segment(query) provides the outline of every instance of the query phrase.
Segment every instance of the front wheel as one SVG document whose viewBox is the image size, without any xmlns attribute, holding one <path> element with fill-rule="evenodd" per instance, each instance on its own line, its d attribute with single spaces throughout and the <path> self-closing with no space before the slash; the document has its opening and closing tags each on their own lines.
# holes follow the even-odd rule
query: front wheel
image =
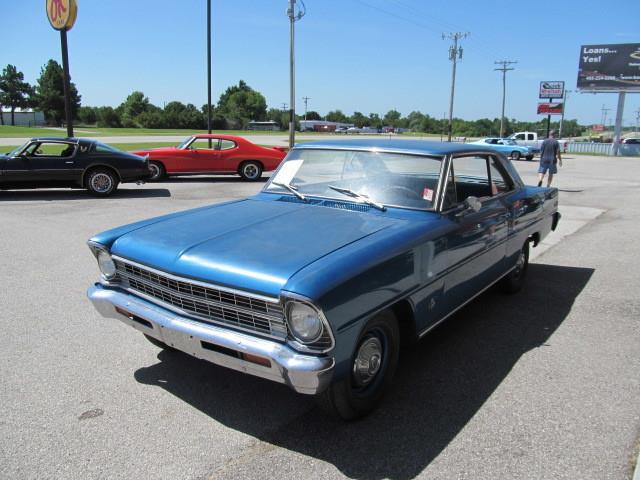
<svg viewBox="0 0 640 480">
<path fill-rule="evenodd" d="M 112 170 L 105 168 L 97 168 L 89 172 L 86 178 L 86 188 L 94 195 L 101 197 L 105 197 L 111 195 L 116 189 L 119 182 L 117 177 Z"/>
<path fill-rule="evenodd" d="M 529 242 L 527 240 L 518 255 L 518 259 L 514 268 L 510 273 L 501 280 L 500 285 L 501 289 L 506 293 L 516 293 L 522 288 L 528 267 L 529 253 Z"/>
<path fill-rule="evenodd" d="M 261 176 L 263 168 L 261 164 L 255 161 L 247 161 L 240 166 L 239 173 L 245 181 L 254 181 L 258 180 Z"/>
<path fill-rule="evenodd" d="M 354 420 L 371 412 L 379 403 L 392 382 L 399 358 L 400 335 L 396 317 L 391 310 L 385 310 L 371 319 L 363 329 L 351 361 L 350 372 L 345 378 L 332 384 L 323 392 L 316 397 L 319 406 L 329 414 L 346 420 Z"/>
<path fill-rule="evenodd" d="M 516 151 L 512 151 L 510 156 L 512 160 L 519 160 L 521 156 L 520 152 Z"/>
<path fill-rule="evenodd" d="M 149 169 L 152 175 L 148 179 L 148 181 L 156 181 L 160 180 L 165 176 L 166 172 L 164 167 L 161 162 L 153 161 L 149 161 Z"/>
<path fill-rule="evenodd" d="M 526 158 L 527 161 L 529 161 L 533 160 L 534 156 L 532 155 L 527 155 Z"/>
</svg>

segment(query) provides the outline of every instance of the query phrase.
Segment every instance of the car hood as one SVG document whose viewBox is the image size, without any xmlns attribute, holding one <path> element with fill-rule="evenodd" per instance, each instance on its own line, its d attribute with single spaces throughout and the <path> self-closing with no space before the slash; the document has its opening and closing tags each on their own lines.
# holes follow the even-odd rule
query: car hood
<svg viewBox="0 0 640 480">
<path fill-rule="evenodd" d="M 343 247 L 384 229 L 405 221 L 382 214 L 369 212 L 364 213 L 278 200 L 247 199 L 242 201 L 186 212 L 139 228 L 118 238 L 111 247 L 112 253 L 150 267 L 180 276 L 276 297 L 294 274 L 311 263 Z"/>
</svg>

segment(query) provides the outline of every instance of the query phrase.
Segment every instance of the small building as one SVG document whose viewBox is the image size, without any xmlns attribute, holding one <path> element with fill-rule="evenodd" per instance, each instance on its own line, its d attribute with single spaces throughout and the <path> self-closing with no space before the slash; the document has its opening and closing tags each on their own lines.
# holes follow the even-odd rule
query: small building
<svg viewBox="0 0 640 480">
<path fill-rule="evenodd" d="M 36 111 L 32 109 L 16 109 L 14 113 L 14 126 L 26 126 L 30 127 L 35 126 L 44 126 L 46 123 L 44 113 L 40 111 Z M 11 108 L 3 107 L 1 111 L 2 119 L 4 125 L 11 125 Z"/>
<path fill-rule="evenodd" d="M 280 126 L 276 121 L 271 120 L 269 121 L 250 121 L 248 124 L 248 130 L 271 131 L 280 131 Z"/>
<path fill-rule="evenodd" d="M 333 132 L 340 128 L 349 128 L 355 126 L 350 123 L 334 122 L 322 120 L 302 120 L 299 122 L 300 126 L 300 131 Z"/>
</svg>

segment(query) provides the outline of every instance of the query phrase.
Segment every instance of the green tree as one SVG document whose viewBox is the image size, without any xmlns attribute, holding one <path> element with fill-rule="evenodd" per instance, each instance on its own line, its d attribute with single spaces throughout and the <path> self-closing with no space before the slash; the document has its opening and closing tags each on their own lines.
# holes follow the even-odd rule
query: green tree
<svg viewBox="0 0 640 480">
<path fill-rule="evenodd" d="M 382 120 L 379 115 L 380 114 L 374 113 L 370 113 L 369 115 L 368 122 L 370 127 L 377 128 L 381 128 L 382 126 Z"/>
<path fill-rule="evenodd" d="M 353 123 L 356 127 L 361 128 L 369 123 L 369 118 L 364 115 L 360 112 L 357 111 L 353 113 L 353 114 L 350 118 L 350 123 Z"/>
<path fill-rule="evenodd" d="M 267 114 L 265 97 L 260 93 L 254 90 L 241 80 L 238 85 L 230 87 L 222 94 L 218 103 L 217 112 L 226 119 L 227 124 L 235 128 L 245 128 L 250 120 L 264 120 Z"/>
<path fill-rule="evenodd" d="M 283 111 L 277 108 L 271 108 L 267 111 L 266 118 L 268 120 L 274 121 L 279 124 L 280 130 L 284 131 L 284 130 L 288 129 L 289 115 L 289 111 Z M 309 120 L 309 117 L 306 118 Z"/>
<path fill-rule="evenodd" d="M 82 124 L 87 125 L 92 125 L 96 123 L 97 119 L 97 115 L 96 108 L 92 107 L 83 106 L 78 109 L 78 118 Z"/>
<path fill-rule="evenodd" d="M 37 81 L 35 89 L 34 103 L 44 114 L 48 122 L 55 125 L 59 125 L 65 117 L 65 108 L 63 78 L 63 68 L 55 61 L 51 58 L 46 65 L 41 69 L 41 74 Z M 81 98 L 74 83 L 70 81 L 70 101 L 72 118 L 75 118 L 78 110 L 81 104 Z"/>
<path fill-rule="evenodd" d="M 116 110 L 113 108 L 108 106 L 96 108 L 97 126 L 103 128 L 112 128 L 121 126 L 120 117 Z"/>
<path fill-rule="evenodd" d="M 25 108 L 31 105 L 31 98 L 33 94 L 33 89 L 30 84 L 24 81 L 24 74 L 13 65 L 8 64 L 4 69 L 0 77 L 0 106 L 4 105 L 11 109 L 11 125 L 15 125 L 14 113 L 17 108 Z"/>
<path fill-rule="evenodd" d="M 349 118 L 340 110 L 335 110 L 327 113 L 326 117 L 325 117 L 327 121 L 344 123 L 348 123 L 349 122 Z"/>
<path fill-rule="evenodd" d="M 308 111 L 306 115 L 306 119 L 309 120 L 320 120 L 322 119 L 319 113 L 315 111 Z M 304 115 L 302 118 L 304 119 Z"/>
<path fill-rule="evenodd" d="M 140 91 L 133 91 L 121 105 L 117 107 L 117 111 L 120 117 L 120 121 L 123 127 L 135 127 L 140 125 L 137 122 L 137 117 L 143 113 L 158 108 L 151 105 L 149 99 Z"/>
<path fill-rule="evenodd" d="M 389 126 L 395 127 L 399 126 L 401 117 L 401 113 L 396 110 L 393 109 L 389 111 L 384 115 L 383 120 L 384 125 Z"/>
</svg>

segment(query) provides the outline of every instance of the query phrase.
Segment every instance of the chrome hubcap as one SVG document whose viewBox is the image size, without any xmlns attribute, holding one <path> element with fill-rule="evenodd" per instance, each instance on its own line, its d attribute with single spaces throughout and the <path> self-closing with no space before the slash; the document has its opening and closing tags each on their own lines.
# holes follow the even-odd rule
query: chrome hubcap
<svg viewBox="0 0 640 480">
<path fill-rule="evenodd" d="M 253 165 L 248 165 L 244 167 L 244 173 L 246 177 L 250 178 L 254 178 L 257 174 L 257 168 Z"/>
<path fill-rule="evenodd" d="M 112 186 L 112 180 L 110 176 L 106 174 L 102 173 L 98 173 L 93 175 L 91 179 L 91 184 L 93 189 L 98 192 L 102 193 L 106 192 L 110 190 Z"/>
<path fill-rule="evenodd" d="M 380 369 L 382 364 L 382 345 L 380 341 L 377 337 L 369 337 L 362 342 L 359 348 L 353 367 L 353 376 L 356 386 L 361 387 L 368 385 L 373 380 Z"/>
<path fill-rule="evenodd" d="M 149 167 L 150 172 L 151 170 L 152 176 L 151 174 L 151 179 L 155 179 L 159 177 L 160 171 L 157 165 L 153 164 L 150 164 Z"/>
</svg>

